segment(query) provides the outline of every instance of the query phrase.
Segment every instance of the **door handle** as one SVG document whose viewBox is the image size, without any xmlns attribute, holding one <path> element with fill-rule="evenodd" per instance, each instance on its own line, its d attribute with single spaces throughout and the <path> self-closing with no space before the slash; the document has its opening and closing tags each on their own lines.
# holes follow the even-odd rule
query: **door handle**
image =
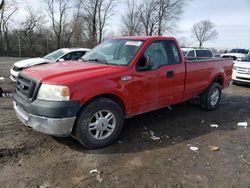
<svg viewBox="0 0 250 188">
<path fill-rule="evenodd" d="M 167 76 L 166 74 L 167 78 L 171 78 L 174 77 L 174 71 L 167 71 Z"/>
</svg>

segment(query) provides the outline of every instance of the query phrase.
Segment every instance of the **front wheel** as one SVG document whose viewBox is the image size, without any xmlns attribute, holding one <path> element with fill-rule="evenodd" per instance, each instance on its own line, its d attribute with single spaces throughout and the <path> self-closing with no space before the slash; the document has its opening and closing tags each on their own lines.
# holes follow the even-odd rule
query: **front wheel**
<svg viewBox="0 0 250 188">
<path fill-rule="evenodd" d="M 201 96 L 201 105 L 203 109 L 211 111 L 211 110 L 215 110 L 218 106 L 220 101 L 221 95 L 221 85 L 218 83 L 213 83 Z"/>
<path fill-rule="evenodd" d="M 119 104 L 112 100 L 107 98 L 98 98 L 91 102 L 82 109 L 80 113 L 76 122 L 76 126 L 74 131 L 75 137 L 79 140 L 81 144 L 90 149 L 100 148 L 107 146 L 111 144 L 116 140 L 117 140 L 122 130 L 123 125 L 124 121 L 124 114 Z"/>
</svg>

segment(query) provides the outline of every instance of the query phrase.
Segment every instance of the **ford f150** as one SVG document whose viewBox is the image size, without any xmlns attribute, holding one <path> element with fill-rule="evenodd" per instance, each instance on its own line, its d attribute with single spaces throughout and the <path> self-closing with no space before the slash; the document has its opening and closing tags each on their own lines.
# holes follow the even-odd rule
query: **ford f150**
<svg viewBox="0 0 250 188">
<path fill-rule="evenodd" d="M 56 136 L 66 136 L 71 135 L 78 140 L 87 148 L 99 148 L 109 145 L 117 140 L 122 130 L 124 119 L 140 114 L 185 101 L 195 96 L 200 96 L 201 106 L 207 110 L 212 110 L 216 109 L 219 103 L 222 89 L 228 87 L 231 81 L 233 61 L 229 59 L 203 59 L 185 60 L 178 44 L 175 38 L 167 37 L 121 37 L 107 40 L 96 47 L 84 56 L 81 61 L 71 62 L 61 62 L 53 64 L 37 66 L 32 68 L 26 69 L 19 74 L 17 81 L 17 86 L 14 95 L 14 108 L 19 119 L 29 127 L 44 133 Z"/>
</svg>

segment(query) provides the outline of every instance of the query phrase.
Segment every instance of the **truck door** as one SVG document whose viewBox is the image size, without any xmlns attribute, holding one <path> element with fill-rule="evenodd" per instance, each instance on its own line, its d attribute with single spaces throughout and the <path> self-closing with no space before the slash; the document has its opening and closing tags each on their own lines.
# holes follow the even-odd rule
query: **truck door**
<svg viewBox="0 0 250 188">
<path fill-rule="evenodd" d="M 140 61 L 137 64 L 137 72 L 135 76 L 139 79 L 141 84 L 136 88 L 138 94 L 138 90 L 142 90 L 140 97 L 136 98 L 137 102 L 136 101 L 137 107 L 141 106 L 145 112 L 165 106 L 171 103 L 173 95 L 174 81 L 174 71 L 175 73 L 174 66 L 176 66 L 168 61 L 170 60 L 168 52 L 166 50 L 166 40 L 158 40 L 160 41 L 155 41 L 150 44 L 145 51 L 142 58 L 148 57 L 152 65 L 150 69 L 140 69 L 140 66 L 143 67 L 143 61 L 141 66 Z M 143 85 L 145 89 L 142 89 Z"/>
</svg>

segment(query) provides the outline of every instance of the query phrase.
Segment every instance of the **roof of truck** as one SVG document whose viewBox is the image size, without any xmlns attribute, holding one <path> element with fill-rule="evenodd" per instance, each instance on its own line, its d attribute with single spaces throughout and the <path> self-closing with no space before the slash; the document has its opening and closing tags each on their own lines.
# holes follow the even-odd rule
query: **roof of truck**
<svg viewBox="0 0 250 188">
<path fill-rule="evenodd" d="M 163 39 L 176 39 L 172 37 L 162 36 L 123 36 L 121 37 L 114 37 L 114 39 L 127 39 L 136 40 L 140 40 L 144 41 L 150 39 L 160 39 L 158 40 Z"/>
</svg>

